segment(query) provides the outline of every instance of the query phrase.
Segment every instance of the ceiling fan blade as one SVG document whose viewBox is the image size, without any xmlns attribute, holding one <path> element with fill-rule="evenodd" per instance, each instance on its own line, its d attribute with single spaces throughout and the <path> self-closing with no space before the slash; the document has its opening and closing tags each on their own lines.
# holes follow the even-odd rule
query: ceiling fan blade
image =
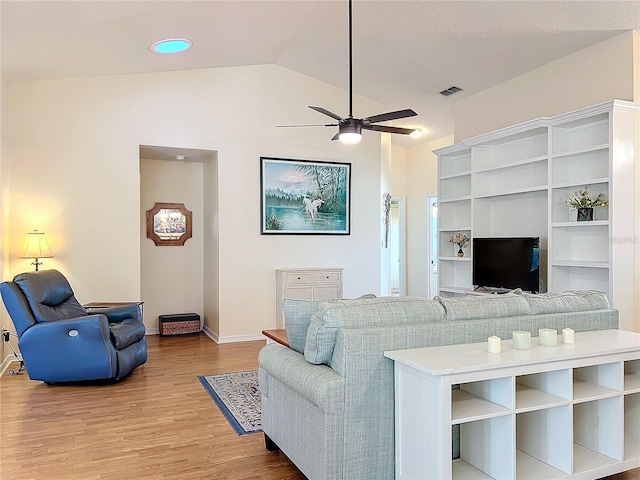
<svg viewBox="0 0 640 480">
<path fill-rule="evenodd" d="M 284 128 L 309 127 L 331 127 L 340 126 L 337 124 L 298 124 L 294 125 L 276 125 L 276 128 Z"/>
<path fill-rule="evenodd" d="M 410 109 L 406 109 L 372 116 L 371 117 L 363 118 L 362 121 L 366 123 L 375 123 L 387 121 L 415 116 L 418 114 Z"/>
<path fill-rule="evenodd" d="M 387 133 L 399 134 L 403 134 L 407 135 L 412 133 L 415 129 L 411 129 L 396 127 L 376 125 L 366 125 L 366 124 L 361 127 L 364 129 L 370 130 Z"/>
<path fill-rule="evenodd" d="M 335 136 L 331 138 L 332 142 L 334 140 L 338 140 L 339 138 L 340 132 L 339 132 L 337 133 L 335 134 L 337 135 L 333 135 Z"/>
<path fill-rule="evenodd" d="M 340 121 L 344 119 L 343 118 L 336 114 L 325 109 L 321 107 L 311 106 L 308 107 L 318 112 L 333 118 Z"/>
</svg>

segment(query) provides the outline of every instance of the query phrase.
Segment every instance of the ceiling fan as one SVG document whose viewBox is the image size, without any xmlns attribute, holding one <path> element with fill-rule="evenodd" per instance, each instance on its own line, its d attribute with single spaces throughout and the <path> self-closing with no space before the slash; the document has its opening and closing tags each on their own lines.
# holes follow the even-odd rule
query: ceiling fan
<svg viewBox="0 0 640 480">
<path fill-rule="evenodd" d="M 314 106 L 309 106 L 311 109 L 335 119 L 339 123 L 334 123 L 318 125 L 283 125 L 279 127 L 308 127 L 313 126 L 338 127 L 338 132 L 331 140 L 339 140 L 344 143 L 352 144 L 360 142 L 361 134 L 362 129 L 388 133 L 409 135 L 417 130 L 414 129 L 377 125 L 378 123 L 415 116 L 418 114 L 415 111 L 408 109 L 384 113 L 363 118 L 354 118 L 352 112 L 353 102 L 352 73 L 352 0 L 349 0 L 349 115 L 345 118 L 322 107 Z"/>
</svg>

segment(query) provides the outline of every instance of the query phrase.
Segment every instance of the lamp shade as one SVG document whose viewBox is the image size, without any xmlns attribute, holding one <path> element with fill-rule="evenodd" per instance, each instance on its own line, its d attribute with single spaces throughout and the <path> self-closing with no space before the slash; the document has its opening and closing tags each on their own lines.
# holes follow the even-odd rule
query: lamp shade
<svg viewBox="0 0 640 480">
<path fill-rule="evenodd" d="M 48 245 L 44 232 L 39 232 L 35 230 L 32 232 L 27 233 L 27 238 L 25 243 L 24 252 L 19 258 L 51 258 L 54 256 L 51 251 Z"/>
</svg>

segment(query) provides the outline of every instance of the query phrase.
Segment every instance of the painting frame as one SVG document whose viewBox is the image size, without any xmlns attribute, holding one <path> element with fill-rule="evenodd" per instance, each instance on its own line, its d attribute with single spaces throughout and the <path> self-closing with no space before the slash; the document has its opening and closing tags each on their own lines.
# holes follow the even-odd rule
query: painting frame
<svg viewBox="0 0 640 480">
<path fill-rule="evenodd" d="M 188 239 L 192 238 L 192 212 L 185 207 L 184 203 L 176 203 L 156 202 L 152 208 L 146 211 L 146 222 L 147 238 L 151 239 L 157 246 L 183 246 Z M 168 225 L 169 231 L 162 231 L 159 224 L 163 221 Z"/>
<path fill-rule="evenodd" d="M 260 157 L 260 198 L 260 235 L 350 235 L 351 191 L 351 163 L 271 157 Z"/>
</svg>

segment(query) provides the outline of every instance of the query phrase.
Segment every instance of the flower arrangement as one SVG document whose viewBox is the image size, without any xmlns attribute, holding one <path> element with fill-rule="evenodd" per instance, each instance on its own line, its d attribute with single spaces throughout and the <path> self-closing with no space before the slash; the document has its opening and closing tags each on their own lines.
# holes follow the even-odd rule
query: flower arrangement
<svg viewBox="0 0 640 480">
<path fill-rule="evenodd" d="M 569 194 L 567 199 L 563 201 L 572 211 L 581 208 L 589 208 L 601 206 L 608 206 L 608 202 L 604 193 L 600 193 L 594 197 L 591 192 L 588 186 L 585 185 L 585 188 Z"/>
<path fill-rule="evenodd" d="M 465 248 L 469 246 L 470 238 L 470 234 L 466 233 L 457 232 L 449 238 L 449 242 L 454 244 L 460 249 Z"/>
</svg>

